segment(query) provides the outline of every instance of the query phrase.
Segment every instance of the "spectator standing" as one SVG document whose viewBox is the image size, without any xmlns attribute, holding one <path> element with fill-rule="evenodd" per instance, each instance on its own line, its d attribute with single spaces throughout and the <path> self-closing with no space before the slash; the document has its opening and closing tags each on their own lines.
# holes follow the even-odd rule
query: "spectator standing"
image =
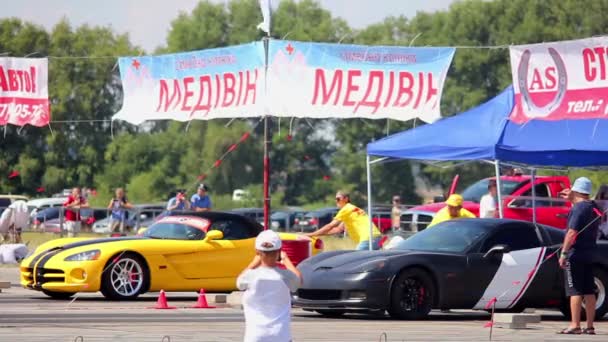
<svg viewBox="0 0 608 342">
<path fill-rule="evenodd" d="M 80 188 L 74 187 L 71 192 L 63 206 L 65 209 L 64 215 L 66 227 L 68 233 L 68 237 L 75 237 L 79 233 L 81 228 L 80 208 L 89 208 L 89 205 L 85 197 L 84 198 L 81 194 Z"/>
<path fill-rule="evenodd" d="M 398 230 L 400 229 L 401 221 L 401 200 L 400 196 L 396 195 L 394 196 L 393 197 L 392 202 L 393 206 L 391 212 L 391 224 L 393 231 Z"/>
<path fill-rule="evenodd" d="M 370 238 L 370 217 L 361 209 L 350 203 L 350 197 L 346 192 L 338 191 L 335 198 L 337 206 L 340 209 L 332 221 L 316 231 L 305 235 L 310 237 L 324 235 L 329 235 L 343 232 L 345 230 L 350 238 L 357 244 L 356 250 L 368 250 L 371 237 L 372 240 L 372 249 L 377 250 L 381 247 L 379 246 L 381 233 L 374 223 L 372 223 L 372 235 Z"/>
<path fill-rule="evenodd" d="M 238 289 L 245 292 L 243 296 L 243 306 L 246 326 L 244 342 L 284 342 L 292 340 L 290 328 L 291 298 L 291 293 L 296 291 L 301 282 L 301 274 L 292 263 L 286 253 L 281 251 L 282 243 L 278 234 L 270 229 L 259 234 L 255 242 L 256 255 L 251 263 L 237 278 L 237 285 Z M 278 264 L 279 256 L 284 269 Z"/>
<path fill-rule="evenodd" d="M 602 209 L 603 214 L 600 225 L 598 234 L 598 238 L 604 240 L 608 240 L 608 222 L 606 213 L 608 210 L 608 185 L 604 184 L 600 186 L 600 187 L 596 195 L 595 200 L 596 204 Z"/>
<path fill-rule="evenodd" d="M 123 188 L 117 188 L 115 191 L 115 196 L 110 202 L 107 208 L 111 210 L 111 221 L 110 226 L 111 232 L 124 232 L 124 228 L 125 222 L 127 218 L 127 209 L 131 209 L 132 205 L 128 201 Z"/>
<path fill-rule="evenodd" d="M 189 210 L 190 208 L 190 203 L 186 198 L 186 191 L 183 189 L 179 189 L 181 190 L 177 190 L 175 197 L 171 198 L 168 202 L 167 206 L 167 210 L 170 211 L 176 210 L 179 211 Z"/>
<path fill-rule="evenodd" d="M 592 182 L 586 176 L 576 179 L 571 189 L 563 190 L 562 195 L 572 202 L 572 206 L 568 218 L 567 230 L 562 247 L 562 251 L 559 260 L 559 264 L 564 270 L 564 276 L 566 296 L 570 297 L 571 322 L 568 328 L 561 330 L 559 334 L 595 334 L 594 323 L 596 302 L 593 269 L 593 260 L 596 253 L 596 247 L 599 224 L 601 220 L 595 212 L 598 208 L 596 204 L 588 198 L 592 191 Z M 585 302 L 586 320 L 586 329 L 580 329 L 581 313 L 583 298 Z"/>
<path fill-rule="evenodd" d="M 488 184 L 488 193 L 481 197 L 480 203 L 480 207 L 479 218 L 492 218 L 496 217 L 497 201 L 497 184 L 495 180 L 490 180 Z"/>
<path fill-rule="evenodd" d="M 208 194 L 208 187 L 204 184 L 200 184 L 197 189 L 197 193 L 191 197 L 191 207 L 193 210 L 198 212 L 203 211 L 210 211 L 212 207 L 212 203 L 210 198 Z"/>
<path fill-rule="evenodd" d="M 453 219 L 466 218 L 476 218 L 476 216 L 466 209 L 462 207 L 463 201 L 463 197 L 457 194 L 452 194 L 446 201 L 446 206 L 438 211 L 431 222 L 427 227 L 427 229 L 439 223 L 449 220 Z"/>
</svg>

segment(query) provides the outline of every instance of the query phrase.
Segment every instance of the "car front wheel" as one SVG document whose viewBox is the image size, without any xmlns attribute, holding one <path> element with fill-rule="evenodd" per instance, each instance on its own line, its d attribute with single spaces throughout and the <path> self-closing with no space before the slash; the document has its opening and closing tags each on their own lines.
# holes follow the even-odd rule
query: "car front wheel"
<svg viewBox="0 0 608 342">
<path fill-rule="evenodd" d="M 144 291 L 147 285 L 149 276 L 147 267 L 144 261 L 137 255 L 130 253 L 126 253 L 112 259 L 106 268 L 102 278 L 101 292 L 107 299 L 122 300 L 135 299 L 138 295 Z"/>
<path fill-rule="evenodd" d="M 422 319 L 427 317 L 432 308 L 435 292 L 435 285 L 428 273 L 420 269 L 413 268 L 402 271 L 394 282 L 391 292 L 391 301 L 388 310 L 391 317 L 400 319 L 413 320 Z"/>
</svg>

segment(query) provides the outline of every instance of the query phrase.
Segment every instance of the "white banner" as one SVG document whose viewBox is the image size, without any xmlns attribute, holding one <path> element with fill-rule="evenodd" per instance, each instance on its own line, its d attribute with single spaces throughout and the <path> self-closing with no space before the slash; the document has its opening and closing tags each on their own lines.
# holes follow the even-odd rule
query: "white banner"
<svg viewBox="0 0 608 342">
<path fill-rule="evenodd" d="M 521 123 L 531 119 L 550 120 L 605 118 L 608 112 L 608 37 L 597 37 L 585 39 L 548 43 L 514 46 L 510 48 L 510 56 L 515 98 L 515 105 L 510 119 L 516 122 Z"/>
<path fill-rule="evenodd" d="M 50 113 L 48 95 L 48 60 L 45 58 L 22 58 L 0 57 L 0 125 L 11 124 L 21 126 L 28 124 L 36 126 L 44 126 L 48 124 L 50 120 Z"/>
<path fill-rule="evenodd" d="M 276 116 L 323 118 L 367 118 L 374 119 L 387 118 L 404 121 L 417 118 L 430 123 L 440 117 L 440 101 L 445 78 L 455 50 L 451 48 L 390 47 L 316 43 L 271 40 L 269 49 L 268 92 L 269 113 Z"/>
</svg>

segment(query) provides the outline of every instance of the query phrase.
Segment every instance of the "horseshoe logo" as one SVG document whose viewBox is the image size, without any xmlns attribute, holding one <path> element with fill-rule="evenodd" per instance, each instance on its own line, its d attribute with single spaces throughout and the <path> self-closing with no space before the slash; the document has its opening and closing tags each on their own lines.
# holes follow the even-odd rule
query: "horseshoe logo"
<svg viewBox="0 0 608 342">
<path fill-rule="evenodd" d="M 556 66 L 558 78 L 557 93 L 551 102 L 541 107 L 536 105 L 532 100 L 528 87 L 528 78 L 529 62 L 532 54 L 530 50 L 525 50 L 521 58 L 518 68 L 519 89 L 523 100 L 523 112 L 530 118 L 544 118 L 548 116 L 561 105 L 567 90 L 567 73 L 564 62 L 558 52 L 553 48 L 548 48 L 548 51 Z"/>
</svg>

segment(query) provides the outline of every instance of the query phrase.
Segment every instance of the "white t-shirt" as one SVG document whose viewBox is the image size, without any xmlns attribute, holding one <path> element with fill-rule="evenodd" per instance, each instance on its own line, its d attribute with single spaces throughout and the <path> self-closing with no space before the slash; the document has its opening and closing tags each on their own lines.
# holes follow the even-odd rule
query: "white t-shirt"
<svg viewBox="0 0 608 342">
<path fill-rule="evenodd" d="M 496 204 L 495 200 L 493 196 L 489 194 L 487 194 L 483 196 L 482 197 L 480 201 L 480 206 L 479 217 L 482 218 L 495 218 Z"/>
<path fill-rule="evenodd" d="M 261 266 L 255 269 L 246 271 L 237 278 L 237 286 L 240 291 L 246 290 L 243 296 L 243 305 L 246 323 L 245 342 L 282 342 L 291 341 L 290 321 L 291 305 L 291 293 L 296 291 L 300 282 L 299 278 L 290 271 L 276 267 L 272 268 Z"/>
</svg>

